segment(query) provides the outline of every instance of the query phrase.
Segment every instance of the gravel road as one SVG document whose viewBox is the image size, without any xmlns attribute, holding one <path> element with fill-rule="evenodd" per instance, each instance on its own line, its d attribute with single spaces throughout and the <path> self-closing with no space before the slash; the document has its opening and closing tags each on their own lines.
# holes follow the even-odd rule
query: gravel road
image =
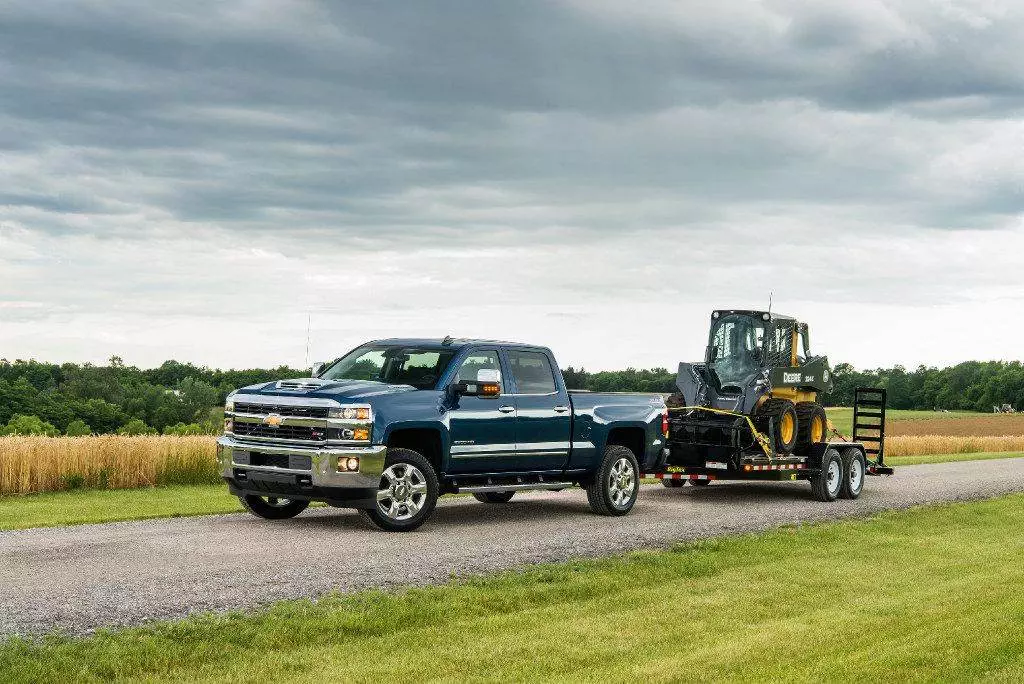
<svg viewBox="0 0 1024 684">
<path fill-rule="evenodd" d="M 453 574 L 466 575 L 543 562 L 665 546 L 676 541 L 764 529 L 795 522 L 829 520 L 928 503 L 979 499 L 1024 490 L 1024 458 L 901 467 L 891 478 L 869 478 L 861 499 L 827 504 L 811 500 L 807 483 L 717 483 L 710 487 L 671 490 L 656 486 L 645 487 L 632 513 L 620 519 L 591 515 L 583 491 L 519 494 L 507 505 L 484 505 L 470 498 L 443 499 L 426 525 L 413 534 L 387 534 L 366 526 L 353 511 L 314 509 L 291 521 L 265 521 L 241 514 L 0 532 L 0 634 L 29 634 L 57 630 L 80 635 L 101 627 L 137 624 L 148 620 L 179 618 L 198 611 L 250 608 L 281 599 L 320 596 L 328 592 L 448 581 Z"/>
</svg>

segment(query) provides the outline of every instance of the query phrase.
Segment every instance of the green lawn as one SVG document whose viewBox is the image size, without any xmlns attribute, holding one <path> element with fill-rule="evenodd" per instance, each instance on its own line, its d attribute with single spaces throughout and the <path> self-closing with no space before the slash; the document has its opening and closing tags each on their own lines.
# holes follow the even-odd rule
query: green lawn
<svg viewBox="0 0 1024 684">
<path fill-rule="evenodd" d="M 953 419 L 982 417 L 992 415 L 983 413 L 959 411 L 947 413 L 932 411 L 887 409 L 886 414 L 886 421 L 923 420 Z M 840 433 L 850 437 L 852 432 L 853 409 L 848 407 L 827 408 L 826 412 L 829 419 Z"/>
<path fill-rule="evenodd" d="M 0 530 L 159 518 L 234 512 L 242 510 L 237 498 L 228 494 L 226 484 L 111 490 L 80 490 L 39 494 L 0 497 Z"/>
<path fill-rule="evenodd" d="M 620 557 L 545 566 L 446 585 L 389 593 L 373 592 L 312 602 L 285 602 L 253 615 L 207 616 L 79 639 L 55 637 L 38 643 L 12 641 L 0 646 L 0 680 L 12 682 L 130 680 L 163 681 L 431 681 L 584 680 L 595 681 L 746 680 L 855 681 L 962 680 L 1021 681 L 1024 673 L 1024 495 L 993 500 L 884 514 L 872 519 L 793 528 L 684 545 L 668 552 L 639 552 Z"/>
</svg>

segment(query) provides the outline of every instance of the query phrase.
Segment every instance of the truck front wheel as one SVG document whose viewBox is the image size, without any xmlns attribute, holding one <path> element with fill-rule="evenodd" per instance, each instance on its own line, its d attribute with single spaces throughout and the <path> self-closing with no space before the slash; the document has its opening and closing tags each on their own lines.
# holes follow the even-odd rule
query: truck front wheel
<svg viewBox="0 0 1024 684">
<path fill-rule="evenodd" d="M 627 514 L 635 503 L 639 488 L 639 467 L 635 456 L 627 447 L 616 445 L 608 445 L 605 449 L 599 468 L 592 479 L 586 486 L 588 501 L 593 511 L 601 515 L 618 516 Z"/>
<path fill-rule="evenodd" d="M 387 531 L 412 531 L 421 526 L 434 510 L 439 493 L 439 486 L 436 474 L 430 462 L 419 453 L 408 449 L 388 449 L 384 470 L 379 481 L 375 507 L 359 511 L 362 515 L 378 527 Z"/>
<path fill-rule="evenodd" d="M 301 500 L 293 500 L 281 497 L 264 497 L 253 495 L 245 495 L 239 497 L 240 502 L 247 511 L 261 518 L 275 520 L 292 518 L 303 512 L 309 506 L 309 501 Z"/>
</svg>

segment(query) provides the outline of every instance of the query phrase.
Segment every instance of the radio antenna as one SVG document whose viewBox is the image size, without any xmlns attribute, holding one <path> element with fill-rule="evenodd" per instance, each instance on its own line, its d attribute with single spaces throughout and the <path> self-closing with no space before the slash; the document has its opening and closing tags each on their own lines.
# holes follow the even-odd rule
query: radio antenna
<svg viewBox="0 0 1024 684">
<path fill-rule="evenodd" d="M 768 312 L 769 316 L 770 317 L 772 309 L 773 295 L 773 291 L 770 291 L 769 300 Z"/>
<path fill-rule="evenodd" d="M 307 332 L 305 354 L 305 368 L 310 368 L 309 354 L 310 350 L 310 341 L 311 319 L 311 314 L 307 312 Z"/>
</svg>

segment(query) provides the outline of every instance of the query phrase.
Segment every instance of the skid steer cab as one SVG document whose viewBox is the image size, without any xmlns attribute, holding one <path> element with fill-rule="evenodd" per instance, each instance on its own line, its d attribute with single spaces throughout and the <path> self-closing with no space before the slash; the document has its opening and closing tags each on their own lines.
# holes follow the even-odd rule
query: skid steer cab
<svg viewBox="0 0 1024 684">
<path fill-rule="evenodd" d="M 853 439 L 836 438 L 818 398 L 832 389 L 833 380 L 826 356 L 811 354 L 808 325 L 794 318 L 770 312 L 743 310 L 718 310 L 713 312 L 704 363 L 680 363 L 676 383 L 678 391 L 669 398 L 669 434 L 659 473 L 649 473 L 669 486 L 681 486 L 686 480 L 702 486 L 716 479 L 810 480 L 815 497 L 827 501 L 859 497 L 866 475 L 892 473 L 884 463 L 885 390 L 857 389 Z"/>
</svg>

